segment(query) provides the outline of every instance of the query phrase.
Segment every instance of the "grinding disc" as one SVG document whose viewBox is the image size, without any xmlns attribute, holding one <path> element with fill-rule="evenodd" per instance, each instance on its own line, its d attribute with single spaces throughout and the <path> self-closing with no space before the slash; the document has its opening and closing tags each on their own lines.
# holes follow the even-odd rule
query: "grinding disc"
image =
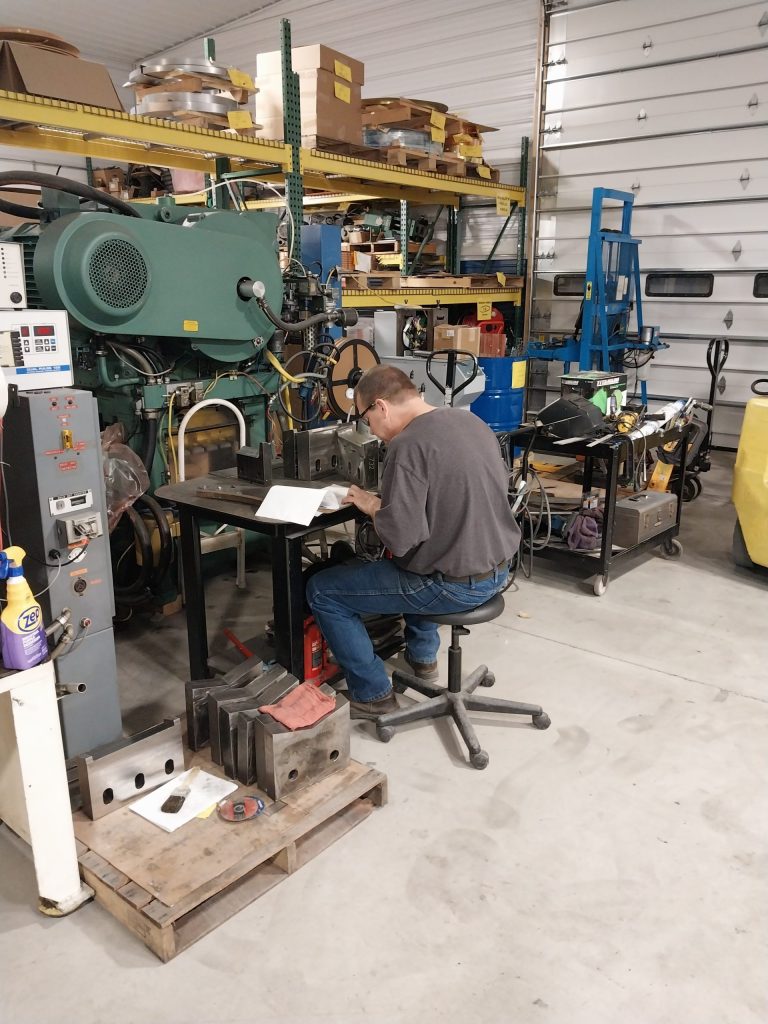
<svg viewBox="0 0 768 1024">
<path fill-rule="evenodd" d="M 224 820 L 230 822 L 235 822 L 252 819 L 260 814 L 264 810 L 265 804 L 261 798 L 250 796 L 235 798 L 227 798 L 220 801 L 217 806 L 219 816 Z"/>
</svg>

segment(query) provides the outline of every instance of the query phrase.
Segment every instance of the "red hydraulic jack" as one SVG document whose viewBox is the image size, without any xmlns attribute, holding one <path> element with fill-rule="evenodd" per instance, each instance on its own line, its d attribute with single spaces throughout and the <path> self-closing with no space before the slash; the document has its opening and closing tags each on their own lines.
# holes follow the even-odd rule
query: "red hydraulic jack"
<svg viewBox="0 0 768 1024">
<path fill-rule="evenodd" d="M 304 621 L 304 681 L 309 682 L 316 686 L 320 686 L 337 672 L 337 668 L 329 662 L 327 644 L 317 624 L 312 616 L 308 616 Z"/>
</svg>

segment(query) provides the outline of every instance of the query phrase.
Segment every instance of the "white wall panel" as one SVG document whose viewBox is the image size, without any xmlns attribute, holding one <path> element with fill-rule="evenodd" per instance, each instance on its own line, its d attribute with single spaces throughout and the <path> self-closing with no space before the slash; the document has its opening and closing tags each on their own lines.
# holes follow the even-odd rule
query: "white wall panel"
<svg viewBox="0 0 768 1024">
<path fill-rule="evenodd" d="M 672 346 L 653 361 L 649 386 L 652 394 L 706 396 L 710 384 L 705 362 L 708 339 L 724 335 L 731 343 L 723 408 L 717 414 L 716 427 L 722 443 L 735 443 L 752 379 L 768 372 L 768 300 L 753 297 L 754 274 L 768 267 L 768 5 L 740 0 L 613 0 L 590 8 L 569 4 L 549 17 L 548 69 L 542 107 L 536 228 L 534 296 L 531 329 L 539 334 L 571 332 L 580 300 L 554 297 L 552 284 L 555 273 L 584 273 L 593 187 L 613 187 L 635 195 L 632 234 L 641 239 L 640 258 L 643 274 L 654 271 L 705 271 L 714 274 L 713 296 L 700 299 L 643 297 L 644 322 L 657 323 Z M 617 227 L 617 215 L 608 213 L 603 225 Z"/>
<path fill-rule="evenodd" d="M 416 3 L 399 0 L 385 5 L 376 0 L 280 0 L 216 32 L 217 58 L 255 74 L 257 53 L 280 48 L 280 19 L 290 18 L 294 47 L 322 42 L 364 62 L 366 78 L 362 96 L 408 96 L 440 101 L 482 123 L 497 127 L 501 130 L 485 137 L 489 163 L 510 165 L 519 159 L 520 139 L 531 134 L 540 0 L 488 0 L 468 7 L 465 0 L 422 0 Z M 196 51 L 195 40 L 165 53 L 174 56 Z"/>
</svg>

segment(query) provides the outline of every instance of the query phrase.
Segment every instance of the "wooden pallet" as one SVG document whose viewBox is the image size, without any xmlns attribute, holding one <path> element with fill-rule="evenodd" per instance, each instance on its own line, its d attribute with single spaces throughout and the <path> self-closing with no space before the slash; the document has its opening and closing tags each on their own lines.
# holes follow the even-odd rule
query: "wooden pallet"
<svg viewBox="0 0 768 1024">
<path fill-rule="evenodd" d="M 275 805 L 266 796 L 267 810 L 255 820 L 234 824 L 223 822 L 215 812 L 205 819 L 197 818 L 169 835 L 125 807 L 94 822 L 79 812 L 74 816 L 81 876 L 94 889 L 96 900 L 166 963 L 308 862 L 387 801 L 386 777 L 375 769 L 351 760 L 346 768 Z M 220 776 L 220 770 L 197 755 L 192 761 Z M 243 787 L 232 796 L 254 792 L 254 787 Z"/>
<path fill-rule="evenodd" d="M 302 136 L 302 147 L 333 155 L 342 155 L 378 163 L 386 163 L 391 166 L 398 166 L 462 177 L 468 172 L 465 158 L 449 153 L 430 153 L 424 150 L 395 146 L 385 148 L 373 147 L 334 140 L 316 136 Z"/>
<path fill-rule="evenodd" d="M 399 271 L 380 271 L 364 272 L 356 271 L 341 272 L 342 287 L 355 290 L 386 289 L 397 289 L 401 287 L 401 275 Z"/>
<path fill-rule="evenodd" d="M 424 171 L 436 172 L 460 177 L 466 175 L 466 162 L 463 158 L 445 153 L 438 154 L 416 149 L 410 149 L 405 147 L 393 146 L 381 151 L 386 154 L 386 162 L 392 166 L 412 167 Z"/>
</svg>

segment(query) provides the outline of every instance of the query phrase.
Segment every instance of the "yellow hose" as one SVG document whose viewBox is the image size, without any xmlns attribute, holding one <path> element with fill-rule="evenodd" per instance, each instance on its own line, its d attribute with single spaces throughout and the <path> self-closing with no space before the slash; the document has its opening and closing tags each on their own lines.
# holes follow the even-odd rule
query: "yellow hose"
<svg viewBox="0 0 768 1024">
<path fill-rule="evenodd" d="M 295 377 L 288 373 L 270 350 L 266 348 L 266 356 L 268 361 L 279 374 L 282 378 L 291 383 L 298 384 L 304 383 L 304 381 L 300 378 Z"/>
</svg>

